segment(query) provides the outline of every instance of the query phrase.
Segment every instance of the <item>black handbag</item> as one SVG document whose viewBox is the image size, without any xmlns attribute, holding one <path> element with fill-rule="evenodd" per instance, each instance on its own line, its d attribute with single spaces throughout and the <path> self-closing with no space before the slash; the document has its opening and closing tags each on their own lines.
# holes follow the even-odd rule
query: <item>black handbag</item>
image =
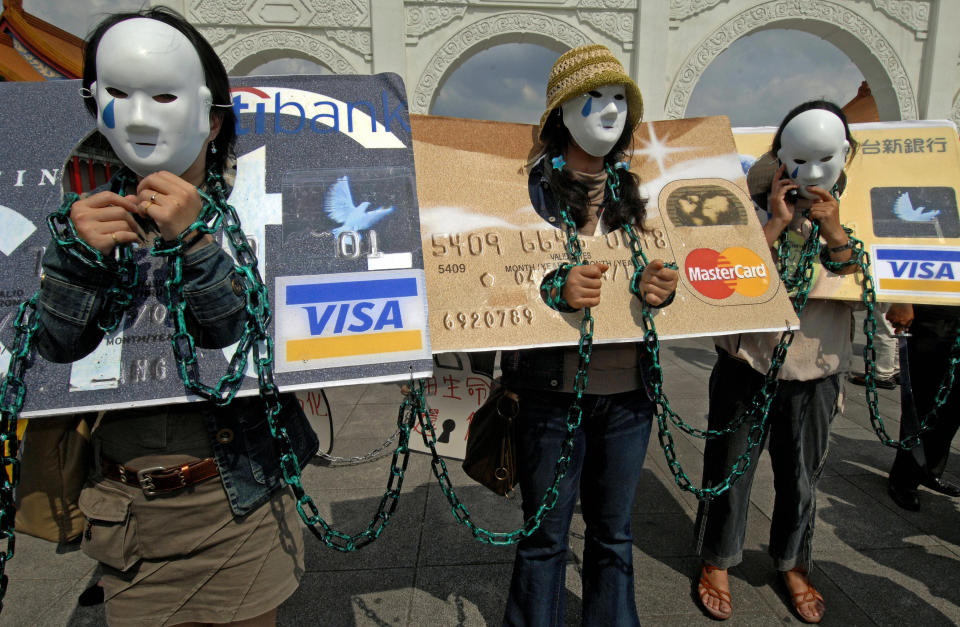
<svg viewBox="0 0 960 627">
<path fill-rule="evenodd" d="M 462 467 L 468 476 L 499 495 L 510 497 L 518 480 L 517 475 L 516 452 L 514 440 L 514 421 L 519 412 L 518 395 L 501 386 L 494 389 L 484 404 L 476 410 L 470 423 L 467 440 L 466 452 Z"/>
</svg>

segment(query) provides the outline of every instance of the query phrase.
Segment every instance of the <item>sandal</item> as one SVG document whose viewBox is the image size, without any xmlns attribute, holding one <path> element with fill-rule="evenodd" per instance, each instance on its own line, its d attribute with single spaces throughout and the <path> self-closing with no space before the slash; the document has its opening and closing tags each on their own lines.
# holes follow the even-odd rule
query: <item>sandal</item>
<svg viewBox="0 0 960 627">
<path fill-rule="evenodd" d="M 797 593 L 792 592 L 789 585 L 786 580 L 786 571 L 783 576 L 785 584 L 789 593 L 792 597 L 793 607 L 797 615 L 803 622 L 814 624 L 818 623 L 822 620 L 824 613 L 824 600 L 822 596 L 810 583 L 805 570 L 799 567 L 791 570 L 803 574 L 806 585 L 806 589 Z M 808 609 L 812 606 L 816 610 L 819 604 L 819 613 L 811 613 Z M 808 607 L 807 611 L 803 610 Z"/>
<path fill-rule="evenodd" d="M 703 609 L 713 618 L 717 620 L 726 620 L 730 618 L 732 614 L 732 609 L 731 596 L 729 592 L 718 589 L 710 582 L 706 575 L 717 570 L 722 570 L 703 561 L 702 566 L 701 575 L 698 587 L 698 592 Z M 727 605 L 728 607 L 725 612 L 722 607 L 712 608 L 706 604 L 705 599 L 711 597 Z"/>
</svg>

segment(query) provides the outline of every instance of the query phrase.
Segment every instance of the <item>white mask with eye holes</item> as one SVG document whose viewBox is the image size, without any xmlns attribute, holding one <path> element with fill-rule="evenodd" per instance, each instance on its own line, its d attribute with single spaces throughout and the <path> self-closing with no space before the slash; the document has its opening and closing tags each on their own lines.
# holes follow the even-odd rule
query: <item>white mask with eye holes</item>
<svg viewBox="0 0 960 627">
<path fill-rule="evenodd" d="M 780 162 L 786 165 L 786 174 L 799 186 L 798 193 L 807 199 L 818 200 L 817 196 L 806 189 L 811 186 L 819 187 L 829 192 L 838 180 L 843 169 L 851 146 L 847 140 L 843 123 L 839 117 L 829 111 L 822 109 L 812 109 L 799 114 L 787 123 L 781 135 L 781 147 L 777 154 Z"/>
<path fill-rule="evenodd" d="M 180 176 L 192 165 L 205 149 L 210 128 L 211 93 L 205 84 L 204 73 L 198 54 L 186 36 L 168 24 L 148 18 L 133 18 L 119 23 L 108 29 L 100 41 L 96 56 L 97 79 L 91 86 L 98 108 L 98 129 L 107 139 L 121 162 L 142 177 L 163 169 Z"/>
<path fill-rule="evenodd" d="M 578 146 L 593 157 L 602 157 L 609 153 L 622 134 L 627 120 L 628 105 L 624 85 L 607 85 L 595 89 L 566 101 L 561 105 L 563 122 Z"/>
</svg>

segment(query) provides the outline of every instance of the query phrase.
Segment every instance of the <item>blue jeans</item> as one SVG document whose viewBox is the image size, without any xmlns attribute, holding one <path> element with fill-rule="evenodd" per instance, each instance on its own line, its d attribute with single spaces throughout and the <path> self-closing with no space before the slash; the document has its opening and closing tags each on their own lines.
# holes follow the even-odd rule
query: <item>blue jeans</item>
<svg viewBox="0 0 960 627">
<path fill-rule="evenodd" d="M 582 400 L 583 416 L 568 470 L 559 486 L 559 495 L 555 507 L 547 514 L 538 530 L 519 543 L 503 625 L 563 625 L 565 612 L 565 568 L 569 528 L 574 511 L 579 486 L 582 513 L 586 526 L 583 565 L 583 623 L 587 625 L 639 625 L 636 607 L 632 560 L 631 508 L 643 465 L 651 428 L 653 406 L 643 389 L 612 395 L 584 395 Z M 555 466 L 566 431 L 566 415 L 574 394 L 520 389 L 520 412 L 516 422 L 516 442 L 523 511 L 526 519 L 537 511 L 547 490 L 553 483 Z"/>
</svg>

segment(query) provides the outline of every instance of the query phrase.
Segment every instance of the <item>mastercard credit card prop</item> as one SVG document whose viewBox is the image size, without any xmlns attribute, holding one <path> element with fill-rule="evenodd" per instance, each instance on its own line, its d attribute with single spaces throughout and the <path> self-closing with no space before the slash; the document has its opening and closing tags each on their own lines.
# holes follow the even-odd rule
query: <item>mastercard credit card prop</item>
<svg viewBox="0 0 960 627">
<path fill-rule="evenodd" d="M 538 216 L 531 204 L 524 167 L 536 126 L 425 116 L 412 116 L 422 238 L 430 308 L 430 334 L 434 352 L 576 344 L 582 313 L 561 314 L 545 306 L 538 290 L 543 276 L 568 260 L 562 231 Z M 799 324 L 779 279 L 748 196 L 743 172 L 726 117 L 641 123 L 636 130 L 631 170 L 638 174 L 648 197 L 646 231 L 639 234 L 647 257 L 677 262 L 681 276 L 675 303 L 653 314 L 661 339 L 783 329 Z M 626 235 L 620 230 L 600 237 L 580 236 L 587 261 L 608 263 L 601 304 L 593 309 L 596 342 L 634 341 L 643 337 L 640 301 L 628 291 L 634 269 Z"/>
<path fill-rule="evenodd" d="M 282 390 L 299 391 L 305 406 L 311 401 L 305 390 L 323 384 L 399 380 L 428 375 L 432 371 L 411 137 L 403 83 L 396 75 L 252 77 L 232 80 L 232 98 L 237 117 L 237 174 L 229 199 L 258 258 L 259 270 L 271 296 L 275 380 Z M 4 257 L 0 278 L 0 370 L 6 371 L 18 304 L 38 290 L 41 253 L 51 240 L 45 217 L 59 207 L 62 189 L 85 192 L 100 185 L 120 165 L 101 136 L 88 134 L 96 126 L 78 97 L 79 81 L 0 84 L 0 103 L 8 120 L 0 165 L 0 250 Z M 71 364 L 53 364 L 37 356 L 26 377 L 28 393 L 23 415 L 29 417 L 78 411 L 187 401 L 169 341 L 173 327 L 165 305 L 164 264 L 155 265 L 145 247 L 135 251 L 141 281 L 122 324 L 90 355 Z M 212 385 L 224 374 L 235 347 L 220 350 L 198 350 L 202 381 Z M 249 365 L 240 395 L 257 394 L 256 371 Z"/>
<path fill-rule="evenodd" d="M 960 305 L 960 213 L 957 208 L 960 195 L 960 146 L 955 125 L 949 121 L 900 121 L 851 125 L 852 134 L 860 144 L 859 151 L 847 167 L 848 183 L 840 199 L 841 222 L 854 230 L 854 235 L 863 241 L 871 260 L 871 271 L 878 301 Z M 861 273 L 840 277 L 824 271 L 817 261 L 814 286 L 809 297 L 860 301 L 862 292 Z M 737 147 L 746 165 L 769 150 L 776 127 L 733 128 Z"/>
</svg>

